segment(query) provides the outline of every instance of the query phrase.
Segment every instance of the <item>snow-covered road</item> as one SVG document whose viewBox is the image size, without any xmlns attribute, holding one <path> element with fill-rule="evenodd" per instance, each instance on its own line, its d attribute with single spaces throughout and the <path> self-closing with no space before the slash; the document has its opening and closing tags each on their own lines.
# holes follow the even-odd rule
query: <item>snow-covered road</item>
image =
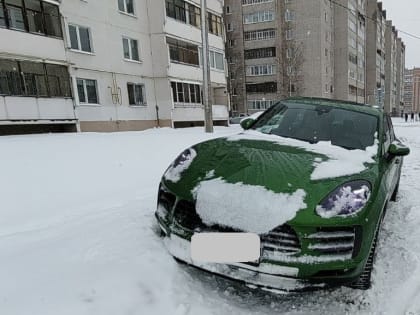
<svg viewBox="0 0 420 315">
<path fill-rule="evenodd" d="M 381 237 L 371 291 L 359 291 L 346 288 L 297 294 L 279 295 L 245 288 L 240 285 L 176 263 L 167 253 L 158 234 L 153 214 L 155 209 L 157 186 L 162 173 L 174 157 L 187 146 L 208 138 L 200 128 L 178 130 L 164 129 L 128 133 L 13 136 L 0 138 L 0 314 L 13 315 L 59 315 L 182 314 L 327 314 L 357 313 L 376 314 L 420 314 L 420 124 L 403 123 L 398 118 L 395 122 L 397 135 L 410 147 L 413 153 L 405 159 L 399 201 L 390 205 Z M 236 133 L 239 128 L 217 128 L 216 137 Z"/>
</svg>

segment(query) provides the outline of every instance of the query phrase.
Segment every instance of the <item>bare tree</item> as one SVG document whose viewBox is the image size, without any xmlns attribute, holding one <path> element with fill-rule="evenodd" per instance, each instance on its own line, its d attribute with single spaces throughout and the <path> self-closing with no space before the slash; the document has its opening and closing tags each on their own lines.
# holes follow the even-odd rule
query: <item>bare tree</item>
<svg viewBox="0 0 420 315">
<path fill-rule="evenodd" d="M 281 31 L 282 45 L 281 54 L 279 57 L 280 73 L 282 81 L 282 89 L 281 94 L 282 98 L 302 95 L 304 91 L 304 79 L 302 71 L 304 60 L 304 41 L 302 40 L 296 39 L 296 26 L 294 22 L 294 16 L 285 14 L 282 18 L 281 23 Z M 286 10 L 282 11 L 286 13 Z"/>
</svg>

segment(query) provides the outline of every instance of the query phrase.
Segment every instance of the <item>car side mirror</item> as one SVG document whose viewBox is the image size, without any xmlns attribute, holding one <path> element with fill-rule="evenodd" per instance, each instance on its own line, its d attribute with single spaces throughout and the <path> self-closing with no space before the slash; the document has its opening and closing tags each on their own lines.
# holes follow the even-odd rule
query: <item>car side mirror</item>
<svg viewBox="0 0 420 315">
<path fill-rule="evenodd" d="M 247 118 L 243 119 L 240 123 L 241 127 L 245 130 L 248 130 L 252 125 L 255 121 L 253 118 Z"/>
<path fill-rule="evenodd" d="M 406 146 L 399 142 L 394 141 L 390 146 L 388 150 L 388 153 L 392 156 L 405 156 L 409 154 L 410 153 L 410 149 Z"/>
</svg>

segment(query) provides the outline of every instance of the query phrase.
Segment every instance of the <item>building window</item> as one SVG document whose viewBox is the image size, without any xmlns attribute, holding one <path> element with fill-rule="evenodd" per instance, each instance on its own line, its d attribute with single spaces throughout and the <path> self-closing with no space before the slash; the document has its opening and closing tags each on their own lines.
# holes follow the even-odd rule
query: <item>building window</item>
<svg viewBox="0 0 420 315">
<path fill-rule="evenodd" d="M 233 28 L 231 23 L 228 23 L 227 26 L 227 31 L 229 32 L 233 31 Z"/>
<path fill-rule="evenodd" d="M 71 97 L 71 93 L 70 80 L 67 68 L 65 66 L 14 60 L 0 59 L 0 95 L 22 96 L 45 97 Z"/>
<path fill-rule="evenodd" d="M 274 12 L 272 11 L 257 11 L 259 12 L 248 13 L 250 14 L 245 14 L 243 17 L 243 23 L 245 24 L 249 24 L 265 22 L 273 21 L 275 16 Z"/>
<path fill-rule="evenodd" d="M 250 5 L 264 3 L 268 2 L 272 2 L 274 0 L 242 0 L 242 5 Z"/>
<path fill-rule="evenodd" d="M 8 27 L 6 28 L 25 31 L 33 33 L 62 38 L 61 24 L 58 6 L 39 0 L 26 0 L 23 4 L 23 0 L 4 0 L 0 2 L 0 27 Z"/>
<path fill-rule="evenodd" d="M 128 60 L 140 61 L 139 54 L 138 45 L 138 41 L 133 39 L 127 38 L 123 38 L 123 50 L 124 58 Z"/>
<path fill-rule="evenodd" d="M 220 36 L 222 35 L 222 21 L 221 17 L 211 13 L 208 13 L 209 32 L 215 35 Z"/>
<path fill-rule="evenodd" d="M 230 6 L 228 4 L 225 8 L 225 13 L 227 14 L 231 14 L 232 13 L 231 10 Z"/>
<path fill-rule="evenodd" d="M 286 9 L 285 14 L 285 20 L 286 22 L 290 22 L 295 20 L 295 12 L 292 11 L 288 9 Z"/>
<path fill-rule="evenodd" d="M 0 1 L 0 27 L 6 27 L 6 20 L 4 12 L 3 4 Z"/>
<path fill-rule="evenodd" d="M 230 47 L 234 47 L 236 44 L 236 40 L 232 39 L 229 39 L 228 42 L 228 46 Z"/>
<path fill-rule="evenodd" d="M 90 31 L 89 28 L 75 25 L 69 24 L 69 30 L 71 49 L 87 52 L 92 52 L 91 37 Z"/>
<path fill-rule="evenodd" d="M 274 65 L 266 64 L 264 65 L 257 65 L 247 66 L 246 69 L 246 75 L 249 76 L 258 76 L 271 75 L 276 74 L 276 66 Z"/>
<path fill-rule="evenodd" d="M 41 5 L 40 1 L 28 0 L 25 1 L 26 11 L 26 16 L 27 16 L 29 32 L 38 33 L 45 33 L 43 19 Z"/>
<path fill-rule="evenodd" d="M 191 4 L 186 4 L 188 7 L 188 21 L 187 21 L 189 24 L 197 27 L 201 27 L 201 9 Z"/>
<path fill-rule="evenodd" d="M 257 49 L 245 50 L 245 59 L 258 59 L 265 58 L 276 57 L 276 48 L 274 47 L 269 47 L 265 48 L 261 48 Z"/>
<path fill-rule="evenodd" d="M 166 0 L 166 15 L 177 20 L 197 27 L 201 27 L 201 9 L 194 5 L 186 2 L 182 0 Z"/>
<path fill-rule="evenodd" d="M 290 47 L 286 49 L 286 58 L 288 59 L 292 59 L 294 56 L 294 49 Z"/>
<path fill-rule="evenodd" d="M 294 39 L 294 30 L 290 29 L 288 30 L 286 30 L 286 40 L 290 40 Z"/>
<path fill-rule="evenodd" d="M 176 82 L 172 81 L 171 84 L 172 94 L 175 107 L 192 106 L 201 106 L 202 102 L 201 101 L 201 89 L 200 85 L 180 82 Z"/>
<path fill-rule="evenodd" d="M 169 53 L 171 62 L 176 62 L 199 66 L 199 57 L 198 46 L 185 42 L 174 39 L 167 37 L 167 43 L 169 47 Z"/>
<path fill-rule="evenodd" d="M 181 0 L 166 0 L 166 12 L 167 16 L 183 22 L 186 22 L 186 7 L 185 9 L 186 4 L 185 1 Z"/>
<path fill-rule="evenodd" d="M 260 100 L 250 100 L 247 102 L 248 108 L 248 109 L 253 110 L 264 110 L 270 107 L 274 104 L 274 101 L 272 100 L 267 100 L 264 99 Z"/>
<path fill-rule="evenodd" d="M 210 67 L 214 69 L 221 70 L 223 71 L 225 69 L 224 62 L 224 55 L 221 53 L 215 51 L 211 51 L 209 52 L 210 62 Z"/>
<path fill-rule="evenodd" d="M 22 61 L 20 64 L 20 68 L 23 79 L 25 95 L 29 96 L 48 97 L 47 87 L 47 83 L 44 66 L 42 63 L 38 63 Z"/>
<path fill-rule="evenodd" d="M 97 88 L 97 80 L 85 79 L 78 78 L 76 79 L 77 83 L 78 96 L 79 98 L 79 103 L 84 104 L 99 104 Z"/>
<path fill-rule="evenodd" d="M 276 93 L 277 91 L 277 82 L 264 82 L 266 83 L 250 84 L 246 84 L 246 92 L 249 93 Z"/>
<path fill-rule="evenodd" d="M 46 64 L 47 82 L 48 82 L 49 92 L 51 97 L 71 97 L 71 85 L 67 67 L 60 65 Z"/>
<path fill-rule="evenodd" d="M 357 55 L 353 54 L 354 53 L 349 53 L 349 61 L 354 64 L 357 65 L 358 63 L 358 59 Z"/>
<path fill-rule="evenodd" d="M 266 40 L 275 38 L 276 34 L 276 30 L 274 29 L 262 29 L 264 30 L 253 31 L 249 31 L 244 33 L 244 39 L 245 41 L 262 40 Z"/>
<path fill-rule="evenodd" d="M 147 104 L 145 94 L 145 86 L 142 84 L 127 83 L 128 95 L 129 101 L 129 105 L 138 106 L 146 106 Z"/>
<path fill-rule="evenodd" d="M 134 5 L 133 0 L 118 0 L 118 7 L 119 11 L 129 14 L 134 15 Z"/>
<path fill-rule="evenodd" d="M 5 2 L 7 15 L 8 17 L 8 24 L 9 28 L 13 29 L 24 30 L 28 30 L 25 26 L 24 17 L 24 13 L 22 0 L 6 0 Z"/>
</svg>

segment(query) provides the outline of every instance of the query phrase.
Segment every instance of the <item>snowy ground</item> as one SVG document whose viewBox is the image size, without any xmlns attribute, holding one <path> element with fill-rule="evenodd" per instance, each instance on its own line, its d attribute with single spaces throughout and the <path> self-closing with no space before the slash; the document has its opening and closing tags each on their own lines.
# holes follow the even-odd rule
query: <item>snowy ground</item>
<svg viewBox="0 0 420 315">
<path fill-rule="evenodd" d="M 0 138 L 0 314 L 17 315 L 65 315 L 180 314 L 327 314 L 355 313 L 378 314 L 420 314 L 420 138 L 420 124 L 403 122 L 396 118 L 396 133 L 412 150 L 412 154 L 406 158 L 400 188 L 400 200 L 390 206 L 381 238 L 373 281 L 374 287 L 366 292 L 346 288 L 297 294 L 279 295 L 247 289 L 235 283 L 177 264 L 167 253 L 158 235 L 153 214 L 155 209 L 157 185 L 163 172 L 175 156 L 188 146 L 207 138 L 201 128 L 180 130 L 162 129 L 133 133 L 11 136 Z M 229 135 L 237 132 L 239 127 L 217 128 L 215 136 Z"/>
</svg>

